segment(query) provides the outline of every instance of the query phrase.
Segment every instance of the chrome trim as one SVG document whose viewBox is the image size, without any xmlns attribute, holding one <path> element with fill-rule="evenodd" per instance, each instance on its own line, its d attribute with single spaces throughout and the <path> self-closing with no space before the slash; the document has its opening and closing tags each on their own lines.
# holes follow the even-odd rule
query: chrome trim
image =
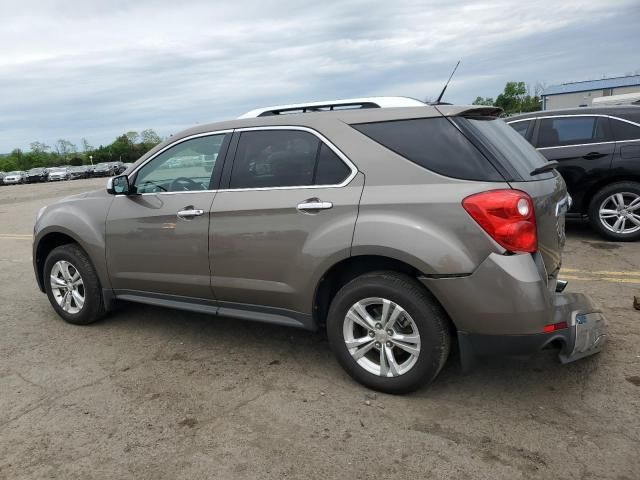
<svg viewBox="0 0 640 480">
<path fill-rule="evenodd" d="M 599 117 L 612 119 L 631 124 L 640 128 L 640 124 L 626 119 L 611 115 L 599 114 L 563 114 L 561 115 L 549 115 L 533 117 L 506 122 L 508 124 L 539 119 L 558 118 L 587 117 Z M 549 147 L 537 147 L 536 150 L 543 150 L 555 148 L 562 148 L 609 144 L 616 143 L 635 142 L 640 141 L 640 137 L 639 139 L 613 141 L 599 142 L 585 143 L 581 144 L 561 145 Z"/>
<path fill-rule="evenodd" d="M 276 190 L 306 189 L 329 188 L 339 188 L 348 185 L 358 173 L 357 167 L 350 161 L 348 157 L 341 152 L 335 145 L 319 132 L 309 127 L 288 125 L 286 126 L 274 126 L 248 127 L 235 129 L 235 132 L 271 130 L 296 130 L 305 131 L 314 135 L 323 142 L 351 169 L 351 173 L 344 181 L 339 184 L 321 185 L 305 185 L 295 186 L 273 187 L 247 188 L 231 188 L 217 190 L 221 192 L 261 191 Z"/>
<path fill-rule="evenodd" d="M 542 150 L 562 148 L 576 147 L 587 146 L 600 145 L 620 143 L 635 142 L 640 142 L 640 139 L 635 139 L 633 140 L 607 141 L 608 142 L 597 142 L 580 144 L 562 145 L 555 146 L 549 147 L 536 147 L 536 150 Z"/>
<path fill-rule="evenodd" d="M 326 185 L 318 185 L 275 187 L 245 188 L 232 189 L 200 190 L 168 192 L 149 192 L 138 194 L 142 196 L 149 195 L 165 195 L 186 194 L 205 193 L 228 192 L 255 191 L 302 189 L 333 188 L 339 188 L 348 185 L 358 173 L 357 167 L 350 160 L 347 156 L 338 149 L 335 145 L 319 132 L 309 127 L 288 125 L 282 125 L 278 126 L 246 127 L 243 128 L 220 130 L 201 133 L 182 138 L 166 146 L 148 159 L 128 174 L 129 178 L 144 166 L 165 151 L 172 147 L 189 139 L 219 134 L 248 131 L 273 130 L 297 130 L 309 132 L 314 135 L 323 142 L 350 168 L 351 172 L 349 176 L 340 184 Z M 117 194 L 116 197 L 127 196 L 123 194 Z"/>
<path fill-rule="evenodd" d="M 305 202 L 298 204 L 296 208 L 300 211 L 309 210 L 318 210 L 331 209 L 333 206 L 332 202 L 322 201 L 313 201 L 311 202 Z"/>
<path fill-rule="evenodd" d="M 386 97 L 369 97 L 346 99 L 312 102 L 274 106 L 264 107 L 252 110 L 238 117 L 240 119 L 259 117 L 263 113 L 288 109 L 301 109 L 319 107 L 337 107 L 345 105 L 349 105 L 363 103 L 371 103 L 375 104 L 380 108 L 405 107 L 428 106 L 424 102 L 408 97 Z"/>
</svg>

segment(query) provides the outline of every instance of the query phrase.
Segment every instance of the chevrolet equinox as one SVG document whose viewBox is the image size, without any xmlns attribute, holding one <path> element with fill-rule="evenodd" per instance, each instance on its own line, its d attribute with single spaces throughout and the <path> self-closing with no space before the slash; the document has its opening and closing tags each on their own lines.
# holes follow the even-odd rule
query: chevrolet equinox
<svg viewBox="0 0 640 480">
<path fill-rule="evenodd" d="M 433 380 L 446 362 L 454 340 L 465 370 L 481 357 L 499 354 L 531 354 L 543 348 L 556 348 L 563 363 L 598 352 L 606 341 L 606 320 L 586 295 L 562 292 L 567 284 L 558 278 L 565 235 L 564 220 L 571 203 L 563 179 L 525 139 L 499 119 L 499 108 L 431 105 L 399 96 L 292 105 L 254 110 L 235 120 L 194 127 L 171 137 L 138 160 L 124 174 L 109 179 L 107 189 L 71 196 L 40 210 L 34 229 L 33 262 L 38 284 L 62 319 L 75 324 L 89 324 L 101 318 L 118 301 L 130 301 L 315 330 L 324 328 L 340 365 L 355 379 L 368 387 L 391 393 L 407 392 Z"/>
</svg>

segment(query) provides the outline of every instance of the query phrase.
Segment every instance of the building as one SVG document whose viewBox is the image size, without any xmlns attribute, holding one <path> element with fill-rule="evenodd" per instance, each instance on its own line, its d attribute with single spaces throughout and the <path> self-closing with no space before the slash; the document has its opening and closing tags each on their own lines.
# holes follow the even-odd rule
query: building
<svg viewBox="0 0 640 480">
<path fill-rule="evenodd" d="M 596 80 L 568 83 L 550 86 L 543 91 L 541 95 L 542 101 L 542 109 L 545 110 L 564 108 L 587 107 L 592 106 L 593 99 L 607 96 L 629 94 L 640 94 L 640 75 L 634 75 Z"/>
</svg>

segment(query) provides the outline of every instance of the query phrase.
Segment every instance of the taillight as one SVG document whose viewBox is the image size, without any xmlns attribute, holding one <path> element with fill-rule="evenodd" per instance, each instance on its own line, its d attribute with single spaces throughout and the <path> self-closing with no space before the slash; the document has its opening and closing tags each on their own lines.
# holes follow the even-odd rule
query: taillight
<svg viewBox="0 0 640 480">
<path fill-rule="evenodd" d="M 517 190 L 509 190 L 505 189 L 487 191 L 472 195 L 463 200 L 462 205 L 475 221 L 499 244 L 507 250 L 513 252 L 527 252 L 532 253 L 537 251 L 537 235 L 533 203 L 530 196 L 524 192 Z"/>
</svg>

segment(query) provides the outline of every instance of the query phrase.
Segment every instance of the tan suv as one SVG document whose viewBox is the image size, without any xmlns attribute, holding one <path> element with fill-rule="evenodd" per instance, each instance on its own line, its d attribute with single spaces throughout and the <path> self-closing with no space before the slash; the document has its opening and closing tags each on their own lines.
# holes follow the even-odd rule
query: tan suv
<svg viewBox="0 0 640 480">
<path fill-rule="evenodd" d="M 497 118 L 501 111 L 491 107 L 431 106 L 407 98 L 371 98 L 268 108 L 254 111 L 237 120 L 195 127 L 170 138 L 141 158 L 123 175 L 110 179 L 107 189 L 69 197 L 40 211 L 36 222 L 33 255 L 36 278 L 58 314 L 70 323 L 85 324 L 98 320 L 117 301 L 131 301 L 308 329 L 325 329 L 339 362 L 357 380 L 370 387 L 389 392 L 407 392 L 433 379 L 444 365 L 455 336 L 464 368 L 472 366 L 478 356 L 533 352 L 553 346 L 565 362 L 599 351 L 607 336 L 605 319 L 586 296 L 562 292 L 567 283 L 558 280 L 564 236 L 564 217 L 570 203 L 563 180 L 523 138 Z"/>
</svg>

